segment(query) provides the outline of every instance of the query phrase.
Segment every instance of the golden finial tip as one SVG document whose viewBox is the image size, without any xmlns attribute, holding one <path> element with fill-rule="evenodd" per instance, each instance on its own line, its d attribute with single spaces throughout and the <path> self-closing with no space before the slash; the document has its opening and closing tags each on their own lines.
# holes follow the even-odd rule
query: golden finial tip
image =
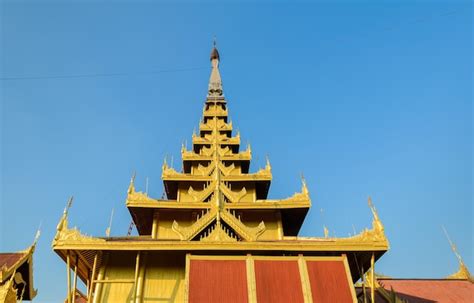
<svg viewBox="0 0 474 303">
<path fill-rule="evenodd" d="M 74 197 L 72 195 L 68 200 L 67 204 L 64 210 L 64 214 L 67 214 L 68 211 L 72 205 Z"/>
<path fill-rule="evenodd" d="M 35 237 L 33 243 L 33 245 L 36 245 L 37 241 L 38 241 L 41 234 L 41 230 L 39 227 L 38 230 L 36 232 Z"/>
</svg>

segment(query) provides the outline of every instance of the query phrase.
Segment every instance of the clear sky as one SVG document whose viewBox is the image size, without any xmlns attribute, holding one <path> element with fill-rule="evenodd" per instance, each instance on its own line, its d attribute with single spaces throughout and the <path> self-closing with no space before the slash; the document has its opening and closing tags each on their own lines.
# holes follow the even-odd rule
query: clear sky
<svg viewBox="0 0 474 303">
<path fill-rule="evenodd" d="M 130 176 L 137 171 L 137 188 L 143 190 L 148 176 L 150 196 L 162 197 L 161 167 L 164 156 L 173 156 L 175 168 L 181 168 L 179 149 L 198 126 L 210 71 L 209 55 L 213 36 L 217 36 L 224 87 L 234 125 L 240 130 L 244 144 L 251 143 L 254 159 L 251 169 L 263 168 L 267 154 L 272 164 L 274 180 L 270 189 L 271 198 L 284 198 L 300 190 L 302 172 L 307 180 L 313 204 L 301 232 L 305 236 L 323 236 L 323 224 L 334 234 L 341 237 L 370 226 L 372 218 L 366 199 L 371 195 L 384 224 L 391 248 L 377 264 L 377 271 L 395 277 L 443 277 L 457 270 L 457 263 L 440 226 L 446 227 L 468 266 L 473 272 L 472 91 L 472 7 L 469 1 L 372 1 L 268 2 L 180 3 L 143 1 L 77 1 L 64 5 L 57 1 L 1 1 L 1 172 L 0 251 L 15 251 L 29 247 L 41 222 L 42 232 L 34 259 L 35 286 L 39 288 L 38 302 L 58 302 L 66 296 L 65 264 L 50 249 L 56 226 L 69 195 L 76 196 L 70 214 L 70 224 L 87 234 L 103 236 L 113 207 L 115 211 L 111 235 L 126 235 L 131 218 L 124 204 Z"/>
</svg>

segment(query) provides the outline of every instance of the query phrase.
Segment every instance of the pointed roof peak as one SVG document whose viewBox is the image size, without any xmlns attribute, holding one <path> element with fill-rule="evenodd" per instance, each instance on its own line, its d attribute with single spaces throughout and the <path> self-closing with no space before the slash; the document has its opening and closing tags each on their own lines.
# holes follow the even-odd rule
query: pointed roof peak
<svg viewBox="0 0 474 303">
<path fill-rule="evenodd" d="M 220 59 L 219 53 L 217 49 L 217 45 L 216 38 L 214 35 L 213 43 L 213 47 L 211 51 L 210 58 L 211 61 L 215 59 L 219 61 Z"/>
<path fill-rule="evenodd" d="M 214 37 L 214 41 L 213 43 L 214 45 L 211 51 L 210 57 L 211 63 L 212 68 L 209 82 L 208 91 L 208 97 L 222 97 L 223 95 L 223 91 L 222 82 L 218 66 L 219 66 L 219 64 L 220 58 L 219 53 L 216 47 L 216 41 Z"/>
</svg>

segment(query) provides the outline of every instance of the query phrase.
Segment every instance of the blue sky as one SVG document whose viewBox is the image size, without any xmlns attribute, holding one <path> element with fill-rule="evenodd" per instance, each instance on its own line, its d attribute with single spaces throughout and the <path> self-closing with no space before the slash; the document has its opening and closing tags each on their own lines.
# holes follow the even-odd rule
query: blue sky
<svg viewBox="0 0 474 303">
<path fill-rule="evenodd" d="M 341 237 L 370 226 L 372 218 L 366 199 L 372 195 L 392 247 L 377 264 L 377 271 L 396 277 L 443 277 L 457 270 L 457 263 L 440 226 L 446 227 L 468 266 L 473 270 L 472 92 L 472 5 L 467 1 L 399 1 L 271 2 L 180 3 L 143 1 L 74 1 L 65 6 L 58 1 L 1 1 L 1 150 L 0 251 L 15 251 L 29 246 L 41 222 L 42 233 L 35 256 L 35 282 L 40 291 L 36 302 L 59 302 L 66 294 L 65 265 L 50 249 L 56 225 L 69 196 L 74 194 L 75 200 L 70 213 L 70 223 L 88 234 L 103 236 L 113 207 L 115 212 L 111 235 L 125 235 L 131 220 L 124 203 L 130 176 L 137 171 L 137 188 L 143 189 L 148 176 L 150 196 L 162 197 L 161 164 L 166 155 L 174 157 L 174 167 L 180 168 L 180 148 L 198 126 L 210 71 L 209 54 L 213 36 L 217 35 L 224 89 L 234 125 L 240 130 L 243 142 L 251 144 L 254 157 L 253 170 L 263 167 L 267 154 L 271 160 L 274 178 L 269 197 L 284 198 L 299 190 L 301 173 L 306 177 L 313 204 L 301 232 L 305 236 L 323 236 L 323 224 L 334 234 Z"/>
</svg>

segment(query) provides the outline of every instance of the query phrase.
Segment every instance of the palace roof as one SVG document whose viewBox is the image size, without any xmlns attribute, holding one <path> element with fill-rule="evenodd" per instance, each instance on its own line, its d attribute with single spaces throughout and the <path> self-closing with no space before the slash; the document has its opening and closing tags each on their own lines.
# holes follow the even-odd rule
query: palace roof
<svg viewBox="0 0 474 303">
<path fill-rule="evenodd" d="M 264 168 L 250 173 L 250 164 L 252 157 L 250 145 L 242 152 L 240 133 L 233 135 L 233 126 L 229 119 L 229 110 L 225 99 L 219 67 L 220 57 L 215 44 L 211 54 L 211 72 L 198 133 L 192 135 L 192 147 L 188 150 L 184 145 L 181 151 L 182 167 L 178 172 L 165 161 L 162 167 L 163 195 L 159 200 L 135 189 L 135 175 L 131 180 L 126 196 L 126 204 L 139 236 L 105 237 L 94 237 L 83 234 L 76 228 L 69 228 L 68 213 L 72 200 L 70 200 L 57 227 L 57 232 L 52 244 L 54 251 L 67 263 L 68 273 L 72 268 L 79 278 L 89 286 L 87 297 L 95 296 L 100 297 L 100 287 L 93 291 L 91 284 L 120 283 L 133 283 L 136 295 L 142 292 L 138 276 L 141 256 L 176 256 L 182 258 L 183 273 L 197 267 L 184 265 L 184 257 L 198 265 L 202 260 L 193 255 L 207 256 L 206 262 L 219 258 L 238 258 L 241 267 L 251 263 L 256 265 L 255 280 L 263 281 L 259 275 L 283 268 L 278 265 L 290 262 L 288 270 L 313 277 L 316 297 L 320 294 L 321 277 L 316 270 L 311 273 L 304 268 L 312 262 L 322 262 L 315 265 L 323 270 L 331 269 L 330 262 L 337 259 L 339 273 L 336 278 L 352 291 L 346 295 L 355 296 L 353 285 L 389 248 L 383 225 L 369 197 L 368 203 L 373 216 L 372 227 L 348 237 L 330 237 L 326 229 L 324 237 L 297 237 L 311 204 L 310 194 L 304 179 L 300 191 L 287 198 L 279 199 L 267 199 L 273 175 L 268 158 Z M 115 257 L 136 255 L 135 279 L 104 279 L 98 268 L 106 269 L 109 256 Z M 259 258 L 269 258 L 282 263 L 273 263 L 265 269 L 258 267 L 265 262 Z M 340 283 L 327 282 L 331 289 L 326 295 L 333 293 Z M 306 282 L 304 297 L 309 298 L 308 294 L 313 286 Z M 242 285 L 253 284 L 253 278 L 245 277 Z M 200 283 L 199 279 L 187 278 L 185 283 Z M 72 292 L 69 274 L 68 292 L 70 302 Z M 233 277 L 233 272 L 219 272 L 226 277 Z M 278 292 L 267 291 L 266 299 Z M 198 270 L 205 270 L 211 267 L 204 267 Z M 246 272 L 251 276 L 252 270 Z M 216 271 L 224 270 L 216 267 Z"/>
</svg>

